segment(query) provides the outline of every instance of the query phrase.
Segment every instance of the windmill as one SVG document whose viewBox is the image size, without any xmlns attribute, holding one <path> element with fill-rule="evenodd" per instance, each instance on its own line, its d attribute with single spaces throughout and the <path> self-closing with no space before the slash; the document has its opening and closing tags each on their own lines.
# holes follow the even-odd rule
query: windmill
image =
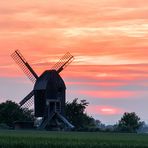
<svg viewBox="0 0 148 148">
<path fill-rule="evenodd" d="M 58 128 L 71 129 L 75 127 L 66 119 L 64 114 L 65 104 L 65 95 L 66 87 L 64 82 L 59 73 L 63 71 L 65 67 L 66 67 L 72 62 L 74 58 L 69 52 L 67 53 L 49 70 L 44 71 L 40 76 L 38 76 L 23 56 L 19 51 L 20 50 L 16 50 L 11 56 L 31 81 L 33 82 L 34 86 L 33 90 L 23 99 L 19 103 L 21 107 L 30 107 L 34 102 L 34 114 L 35 118 L 42 117 L 42 121 L 38 127 L 40 129 L 50 129 L 60 127 Z"/>
</svg>

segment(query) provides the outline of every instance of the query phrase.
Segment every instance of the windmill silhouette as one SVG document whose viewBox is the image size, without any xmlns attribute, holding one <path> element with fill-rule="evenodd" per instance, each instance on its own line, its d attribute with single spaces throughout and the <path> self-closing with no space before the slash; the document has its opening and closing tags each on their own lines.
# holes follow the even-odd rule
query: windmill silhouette
<svg viewBox="0 0 148 148">
<path fill-rule="evenodd" d="M 71 129 L 75 127 L 66 119 L 64 114 L 65 106 L 66 99 L 65 98 L 66 87 L 64 82 L 59 73 L 63 71 L 74 59 L 74 58 L 69 52 L 67 53 L 49 70 L 44 71 L 40 76 L 38 76 L 23 56 L 19 51 L 20 50 L 16 50 L 11 56 L 31 81 L 33 82 L 34 86 L 33 90 L 23 99 L 19 103 L 21 107 L 30 107 L 34 102 L 34 114 L 35 118 L 42 117 L 42 121 L 38 127 L 40 129 L 47 129 L 58 128 L 56 127 L 63 129 Z"/>
</svg>

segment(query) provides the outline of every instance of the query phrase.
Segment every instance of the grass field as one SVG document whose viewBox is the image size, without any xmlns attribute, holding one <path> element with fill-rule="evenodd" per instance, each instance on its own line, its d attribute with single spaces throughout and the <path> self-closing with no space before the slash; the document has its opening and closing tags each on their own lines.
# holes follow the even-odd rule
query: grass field
<svg viewBox="0 0 148 148">
<path fill-rule="evenodd" d="M 127 134 L 107 133 L 94 133 L 74 132 L 52 132 L 32 131 L 13 131 L 1 130 L 0 133 L 0 148 L 10 148 L 14 147 L 23 148 L 27 148 L 31 147 L 38 148 L 85 148 L 148 148 L 148 135 L 136 134 Z"/>
</svg>

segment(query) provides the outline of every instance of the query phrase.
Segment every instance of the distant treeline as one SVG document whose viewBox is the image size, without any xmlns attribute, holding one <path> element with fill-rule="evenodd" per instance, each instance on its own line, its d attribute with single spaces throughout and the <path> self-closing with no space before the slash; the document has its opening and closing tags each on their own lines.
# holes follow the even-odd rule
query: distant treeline
<svg viewBox="0 0 148 148">
<path fill-rule="evenodd" d="M 67 102 L 66 104 L 65 111 L 65 115 L 68 120 L 75 126 L 75 131 L 88 131 L 93 132 L 97 131 L 106 132 L 137 132 L 137 131 L 144 123 L 145 122 L 141 122 L 140 118 L 137 116 L 135 112 L 129 113 L 124 113 L 123 116 L 116 125 L 110 126 L 106 126 L 103 124 L 102 124 L 100 120 L 96 120 L 92 117 L 86 114 L 85 110 L 86 108 L 89 104 L 86 100 L 82 100 L 78 101 L 78 97 L 71 102 Z M 14 126 L 14 122 L 17 121 L 34 121 L 34 115 L 33 110 L 31 110 L 27 108 L 21 108 L 17 103 L 7 100 L 9 101 L 4 102 L 0 104 L 0 128 L 5 129 L 13 128 Z"/>
</svg>

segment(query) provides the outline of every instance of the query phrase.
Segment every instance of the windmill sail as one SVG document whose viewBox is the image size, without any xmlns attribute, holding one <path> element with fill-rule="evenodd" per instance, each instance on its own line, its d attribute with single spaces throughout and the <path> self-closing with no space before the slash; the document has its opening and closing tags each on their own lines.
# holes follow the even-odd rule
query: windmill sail
<svg viewBox="0 0 148 148">
<path fill-rule="evenodd" d="M 68 51 L 54 66 L 51 68 L 57 71 L 59 73 L 66 67 L 74 60 L 74 58 Z"/>
<path fill-rule="evenodd" d="M 11 56 L 14 60 L 19 66 L 28 77 L 34 84 L 36 81 L 37 78 L 38 80 L 38 76 L 37 75 L 28 63 L 22 55 L 17 49 Z"/>
<path fill-rule="evenodd" d="M 24 103 L 21 107 L 26 108 L 34 107 L 33 106 L 34 102 L 34 96 L 32 96 L 28 101 Z"/>
<path fill-rule="evenodd" d="M 20 106 L 22 106 L 24 105 L 27 107 L 30 107 L 32 104 L 29 100 L 33 97 L 34 93 L 32 90 L 21 102 L 20 100 L 20 104 L 19 102 Z M 27 105 L 27 106 L 25 105 L 28 104 Z"/>
</svg>

